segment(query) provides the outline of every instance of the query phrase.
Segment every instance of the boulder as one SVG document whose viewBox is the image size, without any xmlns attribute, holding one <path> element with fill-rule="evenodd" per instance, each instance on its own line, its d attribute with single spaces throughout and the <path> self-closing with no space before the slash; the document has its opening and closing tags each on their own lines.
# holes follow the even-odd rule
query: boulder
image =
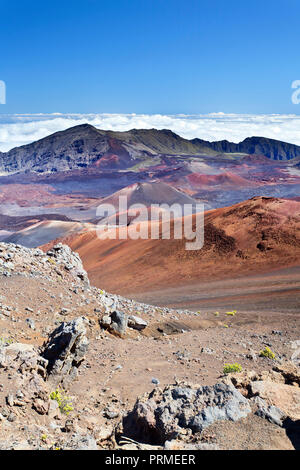
<svg viewBox="0 0 300 470">
<path fill-rule="evenodd" d="M 43 415 L 47 414 L 49 409 L 49 405 L 50 401 L 48 400 L 43 400 L 39 398 L 35 398 L 37 399 L 34 399 L 32 406 L 35 411 L 37 411 L 38 414 Z"/>
<path fill-rule="evenodd" d="M 68 322 L 64 322 L 50 335 L 46 344 L 44 344 L 43 357 L 48 360 L 48 364 L 47 371 L 50 376 L 57 376 L 73 378 L 77 375 L 78 368 L 84 359 L 88 348 L 88 341 L 86 335 L 85 320 L 81 317 Z"/>
<path fill-rule="evenodd" d="M 108 315 L 104 315 L 101 320 L 100 323 L 103 328 L 109 328 L 110 324 L 111 326 L 112 321 L 110 316 Z"/>
<path fill-rule="evenodd" d="M 267 420 L 272 423 L 282 427 L 286 416 L 284 412 L 278 408 L 272 405 L 268 405 L 268 403 L 259 396 L 253 396 L 250 400 L 254 407 L 255 416 L 256 415 Z"/>
<path fill-rule="evenodd" d="M 128 326 L 133 329 L 140 331 L 144 329 L 148 326 L 148 323 L 146 321 L 139 317 L 138 316 L 130 315 L 128 318 Z"/>
<path fill-rule="evenodd" d="M 285 383 L 289 385 L 292 384 L 298 384 L 300 387 L 300 369 L 294 363 L 290 362 L 284 362 L 286 363 L 279 364 L 273 367 L 273 370 L 277 372 L 278 373 L 280 373 L 283 378 Z"/>
<path fill-rule="evenodd" d="M 236 421 L 248 415 L 251 411 L 249 401 L 230 384 L 219 383 L 212 386 L 195 386 L 187 384 L 172 386 L 168 386 L 163 390 L 157 389 L 137 400 L 133 410 L 124 420 L 124 434 L 144 442 L 162 444 L 166 441 L 174 439 L 183 434 L 189 434 L 199 433 L 216 421 L 223 420 Z"/>
<path fill-rule="evenodd" d="M 284 420 L 286 416 L 280 409 L 274 406 L 270 405 L 271 406 L 263 406 L 259 407 L 255 414 L 263 418 L 268 420 L 270 422 L 279 426 L 282 426 Z"/>
<path fill-rule="evenodd" d="M 267 381 L 256 381 L 251 383 L 251 390 L 252 394 L 260 397 L 266 401 L 268 405 L 273 406 L 278 408 L 290 418 L 294 420 L 300 420 L 300 388 L 289 385 Z"/>
<path fill-rule="evenodd" d="M 100 321 L 100 324 L 102 328 L 107 329 L 113 334 L 122 337 L 126 334 L 126 332 L 128 324 L 128 316 L 122 312 L 118 310 L 114 310 L 108 315 L 104 315 Z"/>
<path fill-rule="evenodd" d="M 110 313 L 104 315 L 100 321 L 101 328 L 107 329 L 113 334 L 121 337 L 126 334 L 127 327 L 140 331 L 144 329 L 148 326 L 148 323 L 140 317 L 133 315 L 128 316 L 121 311 L 117 310 L 114 310 Z"/>
</svg>

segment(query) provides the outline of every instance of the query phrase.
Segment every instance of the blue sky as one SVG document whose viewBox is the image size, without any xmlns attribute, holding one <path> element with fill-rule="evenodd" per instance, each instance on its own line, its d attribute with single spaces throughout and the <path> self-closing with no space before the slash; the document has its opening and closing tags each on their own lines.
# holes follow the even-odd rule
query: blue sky
<svg viewBox="0 0 300 470">
<path fill-rule="evenodd" d="M 7 87 L 7 105 L 0 105 L 0 113 L 131 113 L 192 114 L 217 112 L 232 113 L 289 113 L 300 114 L 300 107 L 291 103 L 291 83 L 300 78 L 300 0 L 218 0 L 89 0 L 13 1 L 0 0 L 1 25 L 0 30 L 0 80 L 5 80 Z"/>
</svg>

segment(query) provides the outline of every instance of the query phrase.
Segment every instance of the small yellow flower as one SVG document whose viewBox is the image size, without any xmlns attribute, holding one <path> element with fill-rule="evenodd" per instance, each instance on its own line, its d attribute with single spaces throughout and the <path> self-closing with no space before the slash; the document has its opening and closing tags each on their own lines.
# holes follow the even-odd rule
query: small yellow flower
<svg viewBox="0 0 300 470">
<path fill-rule="evenodd" d="M 268 358 L 271 359 L 275 359 L 276 355 L 269 347 L 264 348 L 266 349 L 260 351 L 259 356 L 262 357 Z"/>
<path fill-rule="evenodd" d="M 235 315 L 237 311 L 235 310 L 231 311 L 226 312 L 226 315 L 232 316 L 236 316 Z"/>
<path fill-rule="evenodd" d="M 226 374 L 238 372 L 241 372 L 242 370 L 242 366 L 240 364 L 236 363 L 232 364 L 225 364 L 224 366 L 223 373 Z"/>
</svg>

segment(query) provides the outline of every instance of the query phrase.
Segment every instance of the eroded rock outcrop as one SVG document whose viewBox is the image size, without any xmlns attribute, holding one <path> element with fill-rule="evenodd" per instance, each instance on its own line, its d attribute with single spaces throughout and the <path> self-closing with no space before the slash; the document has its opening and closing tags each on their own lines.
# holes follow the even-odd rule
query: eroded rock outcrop
<svg viewBox="0 0 300 470">
<path fill-rule="evenodd" d="M 135 330 L 140 331 L 144 330 L 149 324 L 142 318 L 135 315 L 129 315 L 129 316 L 121 311 L 117 310 L 112 310 L 109 314 L 105 314 L 100 321 L 100 326 L 105 329 L 106 329 L 116 336 L 124 337 L 126 333 L 128 327 Z"/>
<path fill-rule="evenodd" d="M 100 320 L 100 324 L 102 328 L 106 329 L 116 336 L 123 337 L 126 333 L 127 328 L 128 324 L 128 316 L 122 312 L 117 310 L 113 310 L 109 315 L 104 315 L 102 319 Z"/>
<path fill-rule="evenodd" d="M 259 372 L 251 371 L 246 371 L 236 374 L 230 374 L 223 382 L 232 384 L 246 397 L 251 399 L 255 398 L 259 406 L 258 415 L 280 425 L 285 415 L 292 420 L 300 420 L 300 369 L 295 366 L 292 362 L 277 363 L 272 370 Z"/>
<path fill-rule="evenodd" d="M 251 390 L 253 395 L 258 396 L 267 401 L 268 404 L 279 409 L 289 417 L 294 420 L 300 420 L 300 388 L 289 385 L 272 382 L 264 381 L 256 381 L 251 384 Z"/>
<path fill-rule="evenodd" d="M 81 317 L 68 322 L 63 322 L 49 337 L 48 342 L 44 345 L 44 349 L 42 354 L 44 358 L 48 360 L 48 365 L 47 369 L 49 376 L 53 376 L 60 377 L 65 380 L 75 378 L 79 367 L 85 356 L 88 348 L 88 341 L 86 336 L 85 319 Z"/>
<path fill-rule="evenodd" d="M 178 436 L 182 435 L 198 433 L 216 421 L 223 420 L 236 421 L 248 415 L 251 411 L 249 401 L 244 397 L 231 385 L 219 383 L 212 386 L 198 386 L 186 384 L 174 386 L 168 386 L 163 390 L 157 389 L 137 400 L 133 410 L 124 420 L 124 430 L 126 435 L 130 435 L 145 442 L 157 443 L 161 444 Z"/>
<path fill-rule="evenodd" d="M 0 242 L 0 276 L 10 277 L 13 275 L 21 275 L 27 277 L 40 277 L 53 280 L 62 279 L 69 280 L 80 287 L 89 288 L 90 285 L 87 273 L 84 269 L 80 256 L 71 250 L 69 246 L 59 243 L 45 253 L 40 249 L 29 248 L 11 243 L 6 243 Z"/>
</svg>

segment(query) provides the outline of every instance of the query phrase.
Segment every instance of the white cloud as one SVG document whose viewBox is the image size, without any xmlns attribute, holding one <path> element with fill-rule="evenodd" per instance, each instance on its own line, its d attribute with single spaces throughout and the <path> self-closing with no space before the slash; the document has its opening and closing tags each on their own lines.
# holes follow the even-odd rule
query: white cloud
<svg viewBox="0 0 300 470">
<path fill-rule="evenodd" d="M 262 136 L 276 139 L 300 145 L 300 115 L 246 115 L 215 113 L 204 115 L 175 115 L 119 114 L 64 114 L 57 113 L 53 114 L 17 115 L 0 115 L 0 151 L 4 152 L 14 147 L 29 143 L 44 137 L 52 133 L 83 123 L 89 123 L 98 128 L 105 129 L 124 131 L 134 128 L 146 128 L 169 129 L 188 139 L 196 137 L 210 141 L 226 139 L 233 142 L 239 142 L 249 136 Z"/>
</svg>

